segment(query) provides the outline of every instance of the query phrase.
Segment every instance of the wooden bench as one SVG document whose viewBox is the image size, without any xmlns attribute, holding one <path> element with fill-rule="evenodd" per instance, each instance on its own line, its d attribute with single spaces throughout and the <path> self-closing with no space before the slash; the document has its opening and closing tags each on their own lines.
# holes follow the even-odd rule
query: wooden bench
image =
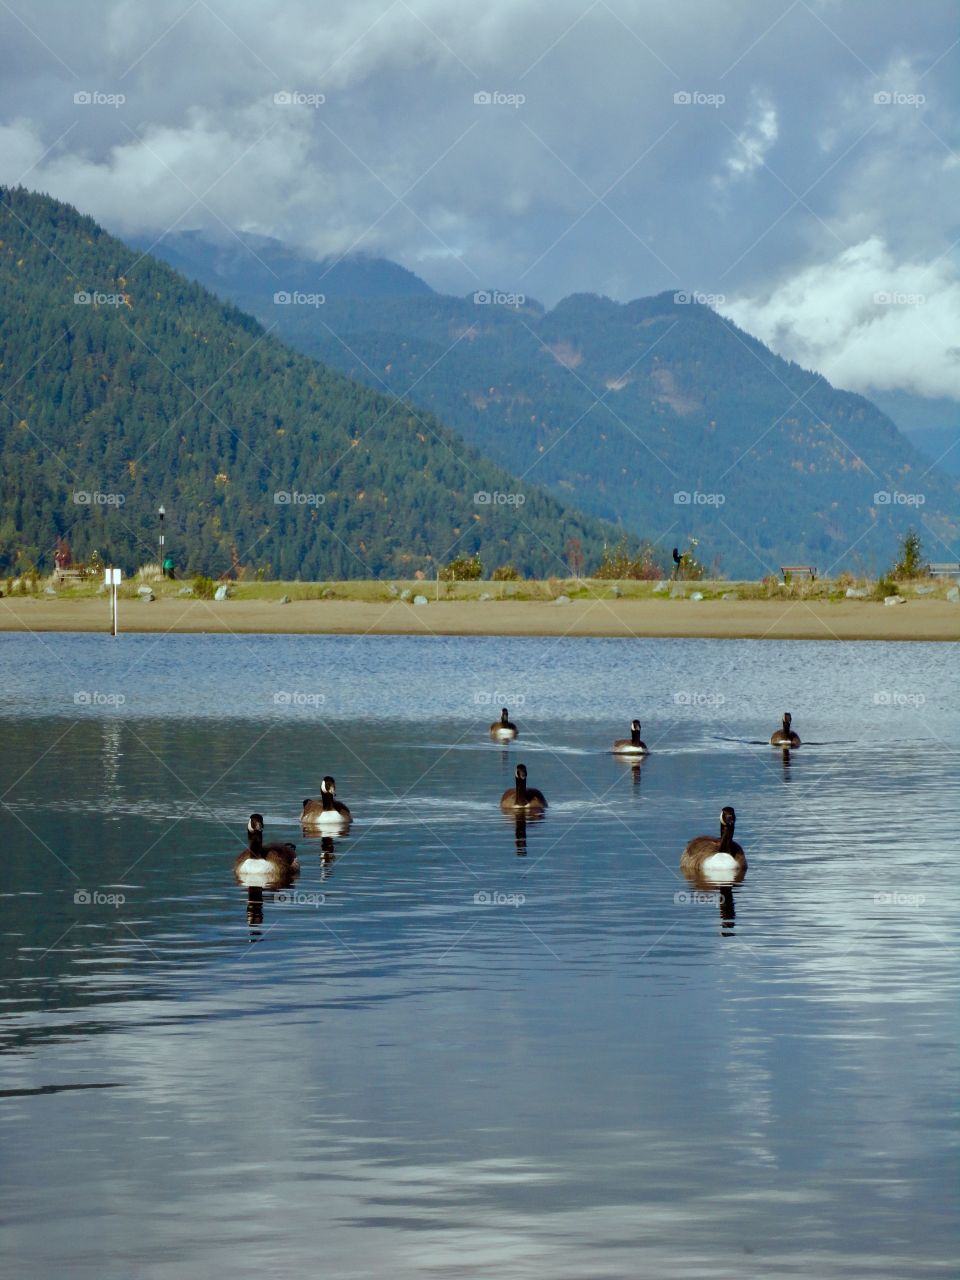
<svg viewBox="0 0 960 1280">
<path fill-rule="evenodd" d="M 811 581 L 815 581 L 817 576 L 817 571 L 815 566 L 803 565 L 790 565 L 786 566 L 781 566 L 781 573 L 785 583 L 789 577 L 807 577 Z"/>
<path fill-rule="evenodd" d="M 931 575 L 944 576 L 960 576 L 960 562 L 941 562 L 939 563 L 930 563 L 929 570 Z"/>
<path fill-rule="evenodd" d="M 67 582 L 83 581 L 88 575 L 88 570 L 83 567 L 63 567 L 55 570 L 58 584 L 62 585 Z"/>
</svg>

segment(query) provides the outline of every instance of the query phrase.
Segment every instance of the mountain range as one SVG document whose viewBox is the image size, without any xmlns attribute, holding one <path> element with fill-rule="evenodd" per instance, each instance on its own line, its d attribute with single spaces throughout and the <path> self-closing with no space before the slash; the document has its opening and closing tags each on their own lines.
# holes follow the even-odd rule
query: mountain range
<svg viewBox="0 0 960 1280">
<path fill-rule="evenodd" d="M 593 516 L 668 547 L 696 537 L 701 558 L 731 574 L 756 577 L 792 562 L 813 563 L 823 572 L 846 568 L 876 573 L 888 565 L 907 526 L 919 527 L 933 559 L 955 558 L 960 512 L 958 484 L 868 399 L 833 387 L 819 374 L 782 359 L 692 293 L 665 294 L 621 304 L 593 294 L 573 295 L 548 311 L 534 300 L 490 287 L 463 298 L 434 293 L 418 276 L 386 260 L 357 256 L 317 263 L 263 237 L 231 236 L 217 243 L 199 233 L 167 235 L 151 250 L 255 316 L 286 343 L 361 382 L 432 413 L 493 461 Z"/>
</svg>

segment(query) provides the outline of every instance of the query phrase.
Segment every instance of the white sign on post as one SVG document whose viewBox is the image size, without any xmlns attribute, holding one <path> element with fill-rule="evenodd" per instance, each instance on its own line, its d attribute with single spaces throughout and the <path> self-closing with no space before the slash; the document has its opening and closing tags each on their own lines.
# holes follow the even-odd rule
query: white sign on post
<svg viewBox="0 0 960 1280">
<path fill-rule="evenodd" d="M 120 568 L 105 568 L 105 584 L 110 588 L 111 608 L 111 635 L 116 637 L 118 625 L 117 590 L 122 578 L 122 574 Z"/>
</svg>

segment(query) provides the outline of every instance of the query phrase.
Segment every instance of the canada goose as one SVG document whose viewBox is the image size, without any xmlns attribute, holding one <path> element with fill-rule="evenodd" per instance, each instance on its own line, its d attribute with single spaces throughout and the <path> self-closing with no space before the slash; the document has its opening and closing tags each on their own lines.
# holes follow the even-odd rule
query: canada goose
<svg viewBox="0 0 960 1280">
<path fill-rule="evenodd" d="M 637 755 L 649 754 L 649 749 L 640 737 L 641 725 L 640 721 L 635 719 L 631 723 L 631 737 L 626 739 L 618 739 L 613 745 L 613 752 L 618 754 Z"/>
<path fill-rule="evenodd" d="M 342 826 L 351 822 L 351 813 L 347 806 L 335 798 L 336 786 L 334 778 L 326 775 L 321 782 L 321 799 L 317 800 L 308 798 L 303 801 L 301 823 L 308 826 L 319 825 L 337 825 Z"/>
<path fill-rule="evenodd" d="M 234 864 L 236 878 L 244 884 L 272 885 L 276 882 L 288 880 L 295 873 L 299 871 L 299 863 L 296 858 L 296 846 L 292 842 L 263 845 L 263 816 L 257 813 L 250 815 L 247 825 L 248 847 L 239 854 Z"/>
<path fill-rule="evenodd" d="M 516 768 L 516 786 L 504 792 L 500 802 L 501 808 L 506 812 L 513 812 L 518 809 L 522 809 L 528 812 L 538 812 L 547 808 L 547 802 L 540 790 L 526 787 L 527 772 L 526 765 L 518 764 Z"/>
<path fill-rule="evenodd" d="M 505 706 L 501 711 L 501 716 L 499 721 L 493 722 L 490 726 L 490 735 L 499 740 L 510 740 L 516 737 L 518 733 L 516 725 L 509 720 L 509 715 L 508 710 Z"/>
<path fill-rule="evenodd" d="M 733 840 L 736 816 L 733 807 L 725 806 L 720 815 L 721 833 L 719 838 L 703 835 L 692 839 L 685 848 L 680 861 L 680 870 L 688 878 L 727 882 L 740 880 L 747 869 L 747 861 L 742 847 Z"/>
<path fill-rule="evenodd" d="M 790 713 L 784 713 L 782 727 L 772 734 L 770 740 L 771 745 L 782 748 L 793 748 L 802 745 L 798 734 L 791 729 L 792 718 Z"/>
</svg>

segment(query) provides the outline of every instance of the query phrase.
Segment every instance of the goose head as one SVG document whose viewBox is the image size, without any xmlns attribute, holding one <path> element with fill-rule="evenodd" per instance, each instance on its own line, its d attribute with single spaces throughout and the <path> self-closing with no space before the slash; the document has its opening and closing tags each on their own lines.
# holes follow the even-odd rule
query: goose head
<svg viewBox="0 0 960 1280">
<path fill-rule="evenodd" d="M 508 708 L 504 707 L 501 710 L 501 715 L 500 719 L 502 724 L 507 724 L 509 719 Z"/>
<path fill-rule="evenodd" d="M 328 775 L 323 778 L 321 782 L 321 792 L 335 797 L 336 791 L 336 786 L 334 778 Z"/>
<path fill-rule="evenodd" d="M 785 731 L 789 731 L 791 726 L 792 720 L 792 715 L 788 712 L 783 714 L 783 727 Z"/>
<path fill-rule="evenodd" d="M 522 764 L 517 764 L 515 776 L 518 784 L 522 784 L 526 782 L 527 776 L 527 770 L 526 766 Z"/>
<path fill-rule="evenodd" d="M 730 806 L 725 806 L 722 810 L 720 816 L 721 830 L 728 830 L 732 834 L 734 830 L 736 818 L 735 810 Z"/>
<path fill-rule="evenodd" d="M 264 827 L 264 820 L 262 815 L 258 813 L 250 814 L 247 825 L 247 834 L 252 837 L 258 835 L 262 835 Z"/>
</svg>

